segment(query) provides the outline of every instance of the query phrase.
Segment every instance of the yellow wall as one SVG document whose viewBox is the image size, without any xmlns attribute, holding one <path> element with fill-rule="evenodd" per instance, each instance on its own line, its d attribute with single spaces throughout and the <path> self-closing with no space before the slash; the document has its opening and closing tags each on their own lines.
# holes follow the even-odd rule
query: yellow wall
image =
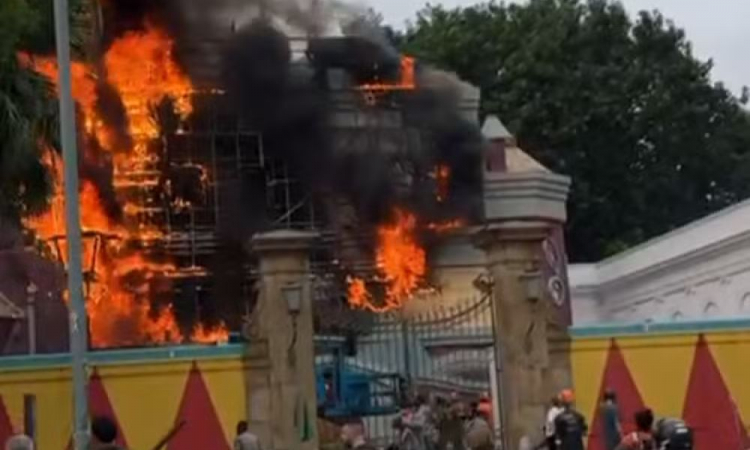
<svg viewBox="0 0 750 450">
<path fill-rule="evenodd" d="M 689 382 L 699 337 L 703 336 L 712 357 L 730 394 L 731 400 L 735 402 L 742 417 L 750 421 L 750 341 L 750 331 L 743 330 L 686 333 L 642 334 L 616 337 L 614 341 L 619 349 L 629 372 L 645 405 L 649 406 L 659 416 L 681 417 L 684 411 Z M 599 399 L 608 353 L 612 347 L 612 339 L 608 337 L 580 337 L 574 339 L 570 355 L 577 400 L 579 410 L 590 420 L 594 415 Z"/>
<path fill-rule="evenodd" d="M 226 442 L 231 443 L 236 422 L 246 418 L 246 399 L 243 363 L 241 357 L 214 359 L 171 361 L 166 362 L 148 361 L 121 364 L 100 364 L 96 369 L 129 447 L 136 449 L 147 449 L 154 445 L 175 423 L 191 368 L 195 365 L 206 386 L 223 431 Z M 40 368 L 36 369 L 13 369 L 0 371 L 0 394 L 10 418 L 17 427 L 23 424 L 23 395 L 31 394 L 36 397 L 36 423 L 38 448 L 58 450 L 64 450 L 72 433 L 72 396 L 69 370 L 64 368 Z"/>
</svg>

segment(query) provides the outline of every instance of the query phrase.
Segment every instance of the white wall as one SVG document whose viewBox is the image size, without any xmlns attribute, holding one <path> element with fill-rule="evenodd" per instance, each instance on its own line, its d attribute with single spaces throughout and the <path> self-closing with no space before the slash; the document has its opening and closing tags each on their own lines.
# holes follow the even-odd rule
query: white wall
<svg viewBox="0 0 750 450">
<path fill-rule="evenodd" d="M 631 322 L 711 318 L 750 315 L 750 201 L 746 201 L 595 264 L 575 264 L 570 266 L 570 278 L 575 324 L 603 322 Z"/>
</svg>

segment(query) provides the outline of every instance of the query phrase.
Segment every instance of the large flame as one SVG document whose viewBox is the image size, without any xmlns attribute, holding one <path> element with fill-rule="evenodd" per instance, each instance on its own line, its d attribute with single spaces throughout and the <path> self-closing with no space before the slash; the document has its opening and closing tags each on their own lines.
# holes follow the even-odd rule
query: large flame
<svg viewBox="0 0 750 450">
<path fill-rule="evenodd" d="M 104 150 L 114 152 L 114 185 L 127 219 L 118 224 L 107 215 L 97 188 L 87 180 L 82 181 L 79 195 L 82 228 L 84 232 L 83 262 L 87 277 L 87 311 L 90 319 L 91 337 L 93 346 L 135 345 L 153 342 L 178 342 L 184 339 L 170 306 L 155 310 L 152 306 L 153 295 L 151 282 L 158 274 L 174 270 L 173 264 L 154 262 L 127 243 L 148 241 L 161 237 L 161 231 L 143 222 L 138 214 L 146 208 L 139 202 L 130 200 L 125 191 L 134 186 L 133 175 L 138 174 L 138 185 L 154 186 L 160 175 L 151 170 L 160 157 L 148 144 L 159 135 L 158 124 L 153 121 L 149 110 L 167 97 L 175 101 L 176 112 L 184 118 L 193 110 L 189 98 L 193 85 L 172 59 L 172 41 L 163 31 L 148 25 L 144 31 L 127 33 L 113 43 L 103 59 L 107 80 L 122 100 L 128 122 L 128 132 L 133 141 L 131 149 L 116 149 L 113 142 L 114 130 L 108 129 L 96 109 L 97 95 L 95 78 L 89 66 L 77 62 L 72 65 L 73 94 L 80 107 L 85 133 L 95 138 Z M 29 219 L 25 225 L 35 231 L 38 237 L 54 244 L 64 262 L 66 253 L 64 238 L 64 200 L 62 192 L 62 162 L 50 151 L 47 161 L 55 180 L 56 192 L 49 210 L 43 215 Z M 209 330 L 199 323 L 192 332 L 191 340 L 198 342 L 225 341 L 229 333 L 224 325 Z M 52 58 L 21 56 L 40 72 L 57 82 L 57 64 Z"/>
<path fill-rule="evenodd" d="M 368 290 L 366 280 L 350 275 L 347 280 L 348 288 L 348 301 L 351 306 L 378 312 L 383 312 L 400 308 L 425 284 L 426 262 L 426 252 L 420 245 L 416 237 L 419 228 L 438 234 L 447 233 L 466 225 L 463 219 L 454 219 L 438 222 L 431 222 L 419 224 L 416 215 L 408 211 L 396 208 L 394 212 L 394 219 L 392 223 L 378 227 L 377 232 L 378 239 L 375 257 L 377 274 L 376 280 L 385 286 L 383 297 L 380 301 L 375 300 L 374 295 Z M 448 197 L 451 173 L 450 166 L 438 163 L 432 174 L 436 183 L 435 196 L 437 201 L 442 202 Z"/>
<path fill-rule="evenodd" d="M 365 95 L 365 99 L 367 103 L 372 104 L 376 102 L 376 96 L 395 91 L 407 91 L 416 89 L 415 64 L 414 57 L 402 56 L 400 60 L 400 66 L 399 77 L 397 80 L 389 81 L 380 80 L 376 82 L 365 83 L 360 85 L 359 88 Z"/>
<path fill-rule="evenodd" d="M 399 209 L 395 209 L 393 222 L 379 227 L 377 231 L 378 243 L 376 251 L 376 267 L 378 274 L 378 280 L 384 284 L 385 290 L 383 301 L 379 304 L 373 300 L 373 295 L 368 291 L 364 280 L 356 277 L 350 277 L 348 281 L 348 302 L 353 306 L 379 312 L 395 309 L 402 307 L 407 300 L 411 298 L 423 282 L 426 269 L 426 255 L 425 251 L 416 240 L 417 218 L 413 213 Z"/>
</svg>

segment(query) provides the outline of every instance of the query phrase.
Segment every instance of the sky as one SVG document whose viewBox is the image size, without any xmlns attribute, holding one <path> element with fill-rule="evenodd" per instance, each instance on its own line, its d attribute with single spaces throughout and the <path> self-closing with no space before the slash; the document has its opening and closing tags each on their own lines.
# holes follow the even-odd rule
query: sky
<svg viewBox="0 0 750 450">
<path fill-rule="evenodd" d="M 750 15 L 750 0 L 620 0 L 631 14 L 635 14 L 639 11 L 658 9 L 666 17 L 673 20 L 677 26 L 685 29 L 688 39 L 692 42 L 694 54 L 701 60 L 713 59 L 714 65 L 712 76 L 715 81 L 721 81 L 738 96 L 743 86 L 750 85 L 750 26 L 748 22 Z M 406 21 L 414 18 L 417 12 L 426 4 L 428 0 L 370 0 L 369 5 L 384 16 L 385 22 L 398 28 L 402 28 Z M 441 4 L 446 7 L 469 6 L 477 2 L 476 0 L 430 0 L 430 4 Z"/>
</svg>

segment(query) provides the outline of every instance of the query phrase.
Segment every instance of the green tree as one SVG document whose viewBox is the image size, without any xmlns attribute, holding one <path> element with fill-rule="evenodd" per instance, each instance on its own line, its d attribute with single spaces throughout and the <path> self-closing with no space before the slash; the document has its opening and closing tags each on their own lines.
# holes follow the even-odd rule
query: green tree
<svg viewBox="0 0 750 450">
<path fill-rule="evenodd" d="M 572 175 L 574 182 L 569 206 L 568 241 L 572 260 L 595 260 L 621 250 L 745 198 L 750 194 L 750 122 L 741 105 L 747 98 L 737 99 L 721 86 L 710 82 L 711 63 L 696 60 L 684 32 L 657 12 L 641 12 L 633 21 L 619 3 L 603 0 L 531 0 L 524 5 L 491 3 L 450 10 L 431 6 L 421 12 L 402 40 L 402 49 L 440 67 L 457 72 L 462 77 L 482 88 L 482 114 L 498 114 L 515 134 L 521 146 L 553 170 Z"/>
<path fill-rule="evenodd" d="M 40 22 L 38 13 L 24 0 L 3 0 L 0 4 L 0 217 L 16 224 L 23 214 L 35 212 L 46 206 L 50 185 L 47 171 L 41 161 L 42 151 L 55 143 L 56 103 L 49 81 L 18 61 L 17 53 L 25 39 L 32 37 Z"/>
<path fill-rule="evenodd" d="M 0 220 L 7 220 L 16 226 L 23 215 L 39 212 L 46 207 L 50 189 L 50 177 L 41 159 L 44 151 L 57 148 L 57 100 L 50 81 L 18 60 L 18 52 L 49 53 L 54 52 L 54 32 L 52 2 L 43 0 L 1 0 L 0 5 Z M 71 2 L 72 42 L 76 51 L 81 52 L 88 36 L 86 30 L 90 29 L 88 22 L 88 4 L 81 0 Z"/>
</svg>

